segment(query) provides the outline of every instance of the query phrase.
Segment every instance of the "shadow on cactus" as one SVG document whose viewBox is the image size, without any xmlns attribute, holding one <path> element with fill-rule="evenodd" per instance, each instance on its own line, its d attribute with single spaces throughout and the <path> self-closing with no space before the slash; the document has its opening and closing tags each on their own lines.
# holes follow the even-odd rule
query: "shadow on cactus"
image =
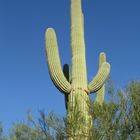
<svg viewBox="0 0 140 140">
<path fill-rule="evenodd" d="M 58 49 L 57 38 L 54 29 L 50 28 L 47 29 L 45 38 L 46 40 L 46 53 L 48 66 L 50 75 L 53 82 L 56 87 L 63 93 L 64 93 L 66 101 L 67 117 L 67 126 L 69 129 L 69 124 L 71 124 L 75 118 L 75 114 L 79 113 L 79 115 L 77 119 L 80 125 L 76 125 L 76 123 L 71 129 L 71 135 L 69 138 L 70 140 L 75 139 L 88 139 L 90 130 L 92 127 L 92 118 L 89 112 L 90 109 L 88 104 L 90 101 L 89 94 L 92 93 L 96 92 L 97 93 L 96 102 L 97 102 L 101 105 L 103 104 L 104 98 L 105 86 L 105 82 L 109 74 L 110 70 L 110 64 L 106 62 L 106 56 L 104 52 L 100 53 L 99 60 L 99 69 L 96 75 L 90 83 L 87 82 L 87 75 L 85 55 L 85 51 L 84 30 L 84 17 L 82 11 L 82 9 L 81 0 L 71 0 L 71 41 L 72 59 L 71 57 L 72 65 L 72 71 L 70 75 L 70 72 L 64 74 L 64 71 L 62 70 L 59 55 Z M 83 119 L 78 119 L 79 118 L 81 118 Z"/>
</svg>

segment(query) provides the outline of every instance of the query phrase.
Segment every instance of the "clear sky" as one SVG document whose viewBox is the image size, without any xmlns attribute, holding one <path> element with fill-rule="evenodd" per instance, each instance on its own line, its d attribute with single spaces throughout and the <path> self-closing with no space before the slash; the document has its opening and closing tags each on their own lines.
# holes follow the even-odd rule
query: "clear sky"
<svg viewBox="0 0 140 140">
<path fill-rule="evenodd" d="M 62 64 L 67 63 L 71 64 L 70 39 L 70 0 L 0 0 L 0 121 L 2 121 L 6 130 L 10 127 L 13 122 L 17 121 L 21 121 L 25 118 L 27 110 L 31 109 L 36 117 L 39 110 L 43 109 L 47 112 L 53 111 L 61 115 L 65 115 L 65 109 L 63 96 L 54 86 L 50 79 L 46 62 L 44 42 L 44 36 L 46 28 L 51 27 L 55 28 L 57 34 L 60 54 Z M 111 75 L 115 83 L 119 87 L 124 87 L 131 80 L 140 79 L 140 4 L 140 0 L 83 0 L 83 10 L 85 18 L 85 31 L 86 53 L 87 60 L 88 80 L 91 80 L 97 71 L 98 59 L 99 52 L 104 51 L 106 52 L 108 61 L 111 65 Z"/>
</svg>

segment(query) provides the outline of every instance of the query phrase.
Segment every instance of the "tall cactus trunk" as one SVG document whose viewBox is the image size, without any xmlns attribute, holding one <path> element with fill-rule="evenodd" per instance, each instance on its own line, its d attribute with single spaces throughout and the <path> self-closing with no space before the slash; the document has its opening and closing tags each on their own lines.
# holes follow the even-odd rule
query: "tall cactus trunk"
<svg viewBox="0 0 140 140">
<path fill-rule="evenodd" d="M 105 53 L 101 53 L 99 61 L 99 69 L 95 77 L 90 83 L 87 83 L 87 72 L 86 67 L 85 52 L 84 29 L 84 17 L 82 11 L 81 0 L 71 0 L 71 39 L 72 61 L 72 71 L 71 78 L 70 82 L 69 80 L 62 70 L 59 55 L 57 44 L 57 40 L 56 35 L 54 29 L 50 28 L 46 31 L 46 49 L 47 59 L 49 70 L 50 75 L 52 80 L 57 88 L 64 94 L 66 98 L 67 116 L 67 135 L 69 140 L 85 140 L 89 139 L 90 134 L 90 130 L 92 127 L 92 119 L 90 113 L 89 102 L 90 104 L 89 94 L 95 92 L 99 93 L 99 97 L 98 95 L 96 101 L 97 102 L 102 105 L 104 97 L 104 88 L 105 82 L 108 76 L 110 71 L 110 67 L 109 63 L 106 62 L 104 58 L 106 58 Z"/>
<path fill-rule="evenodd" d="M 72 80 L 71 87 L 72 85 L 72 90 L 69 96 L 68 111 L 67 119 L 68 121 L 68 130 L 72 130 L 72 135 L 70 138 L 70 140 L 71 140 L 73 136 L 77 138 L 76 139 L 85 139 L 86 136 L 88 136 L 89 129 L 91 128 L 92 120 L 91 122 L 89 111 L 89 97 L 87 93 L 87 74 L 86 69 L 85 50 L 84 32 L 83 29 L 83 18 L 81 4 L 81 0 L 71 0 L 71 39 L 72 59 Z M 72 126 L 72 128 L 70 129 L 69 126 Z M 78 119 L 78 120 L 76 119 L 77 117 Z"/>
<path fill-rule="evenodd" d="M 75 88 L 81 88 L 81 87 L 86 89 L 87 87 L 87 75 L 86 68 L 85 51 L 85 43 L 84 39 L 83 24 L 82 12 L 81 5 L 81 0 L 71 0 L 71 40 L 72 58 L 72 87 Z"/>
</svg>

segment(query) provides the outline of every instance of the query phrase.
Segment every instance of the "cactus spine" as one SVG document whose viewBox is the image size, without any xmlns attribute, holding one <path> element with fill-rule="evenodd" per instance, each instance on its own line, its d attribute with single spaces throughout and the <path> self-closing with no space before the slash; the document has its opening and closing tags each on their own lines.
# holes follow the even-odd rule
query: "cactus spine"
<svg viewBox="0 0 140 140">
<path fill-rule="evenodd" d="M 96 75 L 90 83 L 88 85 L 87 78 L 87 73 L 86 66 L 85 53 L 84 30 L 84 17 L 82 11 L 81 0 L 71 0 L 71 39 L 72 61 L 72 66 L 71 81 L 69 81 L 69 79 L 63 71 L 61 67 L 61 63 L 60 62 L 56 35 L 54 29 L 51 28 L 47 29 L 46 34 L 46 49 L 47 59 L 49 70 L 50 75 L 52 80 L 57 88 L 65 95 L 67 104 L 67 125 L 68 131 L 69 129 L 68 136 L 69 140 L 73 140 L 74 139 L 79 140 L 83 139 L 84 140 L 88 139 L 90 130 L 92 127 L 92 120 L 89 109 L 89 100 L 90 102 L 89 95 L 91 93 L 96 92 L 100 95 L 97 95 L 96 102 L 100 103 L 101 104 L 103 103 L 104 91 L 104 85 L 110 71 L 110 67 L 109 63 L 106 62 L 105 57 L 105 53 L 101 53 L 100 55 L 99 64 L 99 69 Z"/>
</svg>

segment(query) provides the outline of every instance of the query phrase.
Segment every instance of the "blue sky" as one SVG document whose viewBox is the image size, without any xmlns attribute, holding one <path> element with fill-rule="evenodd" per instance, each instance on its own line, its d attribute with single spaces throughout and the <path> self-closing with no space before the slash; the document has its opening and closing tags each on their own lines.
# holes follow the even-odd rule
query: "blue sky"
<svg viewBox="0 0 140 140">
<path fill-rule="evenodd" d="M 0 0 L 0 113 L 0 119 L 5 127 L 6 131 L 14 121 L 21 121 L 25 118 L 27 110 L 31 109 L 34 115 L 38 116 L 38 110 L 43 109 L 47 112 L 54 110 L 57 114 L 64 115 L 65 111 L 63 96 L 54 86 L 50 79 L 46 62 L 44 42 L 44 36 L 46 28 L 51 27 L 55 28 L 57 34 L 60 54 L 62 64 L 67 63 L 71 64 L 70 39 L 70 0 L 23 0 Z M 83 0 L 83 10 L 85 18 L 85 32 L 86 52 L 88 76 L 88 80 L 91 80 L 97 71 L 98 60 L 98 56 L 101 51 L 106 51 L 108 61 L 111 65 L 111 75 L 117 87 L 123 87 L 128 84 L 129 81 L 140 79 L 140 0 L 119 0 L 115 1 L 109 0 Z"/>
</svg>

